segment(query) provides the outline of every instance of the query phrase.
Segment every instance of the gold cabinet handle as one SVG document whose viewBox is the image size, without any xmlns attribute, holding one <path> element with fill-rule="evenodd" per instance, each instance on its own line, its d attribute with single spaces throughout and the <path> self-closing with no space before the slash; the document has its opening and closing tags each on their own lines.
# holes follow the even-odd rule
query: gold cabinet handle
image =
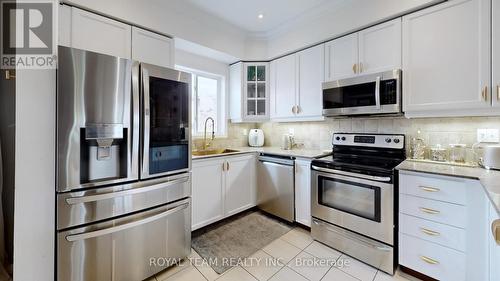
<svg viewBox="0 0 500 281">
<path fill-rule="evenodd" d="M 5 70 L 5 79 L 8 80 L 15 79 L 16 77 L 16 75 L 10 72 L 12 71 L 9 70 Z"/>
<path fill-rule="evenodd" d="M 226 171 L 229 171 L 230 166 L 228 161 L 227 163 L 226 161 Z"/>
<path fill-rule="evenodd" d="M 423 190 L 429 192 L 439 192 L 440 190 L 441 189 L 433 187 L 425 186 L 418 186 Z"/>
<path fill-rule="evenodd" d="M 296 107 L 294 106 L 292 106 L 292 113 L 296 114 Z"/>
<path fill-rule="evenodd" d="M 500 101 L 500 84 L 498 85 L 497 86 L 497 101 Z"/>
<path fill-rule="evenodd" d="M 296 108 L 296 112 L 298 115 L 301 111 L 301 109 L 299 105 L 297 105 Z"/>
<path fill-rule="evenodd" d="M 222 166 L 222 170 L 223 172 L 227 170 L 225 170 L 226 163 L 224 162 Z"/>
<path fill-rule="evenodd" d="M 498 246 L 499 244 L 500 246 L 500 219 L 498 219 L 492 222 L 492 232 L 494 239 Z"/>
<path fill-rule="evenodd" d="M 438 261 L 428 257 L 424 256 L 420 256 L 420 259 L 429 264 L 432 264 L 435 265 L 440 263 Z"/>
<path fill-rule="evenodd" d="M 440 212 L 440 211 L 428 208 L 422 207 L 419 208 L 420 210 L 421 211 L 428 214 L 439 214 Z"/>
<path fill-rule="evenodd" d="M 440 236 L 440 233 L 435 231 L 430 230 L 426 228 L 421 227 L 420 229 L 422 233 L 432 236 Z"/>
<path fill-rule="evenodd" d="M 486 85 L 482 90 L 481 92 L 482 98 L 484 101 L 488 101 L 488 96 L 487 98 L 488 92 L 488 88 Z"/>
<path fill-rule="evenodd" d="M 353 67 L 352 68 L 354 73 L 357 74 L 357 64 L 353 64 Z"/>
</svg>

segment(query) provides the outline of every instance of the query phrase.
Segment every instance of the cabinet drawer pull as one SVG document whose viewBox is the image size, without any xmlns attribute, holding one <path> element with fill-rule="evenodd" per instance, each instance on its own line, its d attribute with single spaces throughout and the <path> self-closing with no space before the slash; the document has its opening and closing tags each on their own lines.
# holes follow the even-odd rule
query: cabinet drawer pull
<svg viewBox="0 0 500 281">
<path fill-rule="evenodd" d="M 437 192 L 441 190 L 438 188 L 426 186 L 418 186 L 423 190 L 429 192 Z"/>
<path fill-rule="evenodd" d="M 494 239 L 498 246 L 499 244 L 500 246 L 500 219 L 498 219 L 492 222 L 492 232 Z"/>
<path fill-rule="evenodd" d="M 500 84 L 498 85 L 497 86 L 497 101 L 500 101 Z"/>
<path fill-rule="evenodd" d="M 352 69 L 355 74 L 357 73 L 357 64 L 353 64 L 353 65 Z"/>
<path fill-rule="evenodd" d="M 440 236 L 440 233 L 435 231 L 430 230 L 426 228 L 421 227 L 420 229 L 422 233 L 423 232 L 425 234 L 432 236 Z"/>
<path fill-rule="evenodd" d="M 432 264 L 435 265 L 440 263 L 438 261 L 428 257 L 424 256 L 420 256 L 420 259 L 429 264 Z"/>
<path fill-rule="evenodd" d="M 440 212 L 440 211 L 428 208 L 422 207 L 419 208 L 420 210 L 421 211 L 428 214 L 439 214 Z"/>
<path fill-rule="evenodd" d="M 363 63 L 360 62 L 359 65 L 359 72 L 362 73 L 363 71 Z"/>
</svg>

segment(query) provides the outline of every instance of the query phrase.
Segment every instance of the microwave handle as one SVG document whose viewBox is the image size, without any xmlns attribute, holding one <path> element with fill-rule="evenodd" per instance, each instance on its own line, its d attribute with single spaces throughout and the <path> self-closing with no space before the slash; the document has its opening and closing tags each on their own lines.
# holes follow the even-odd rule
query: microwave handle
<svg viewBox="0 0 500 281">
<path fill-rule="evenodd" d="M 375 97 L 376 107 L 379 111 L 381 108 L 381 104 L 380 99 L 381 101 L 380 90 L 380 84 L 381 78 L 379 75 L 376 79 L 375 84 Z"/>
</svg>

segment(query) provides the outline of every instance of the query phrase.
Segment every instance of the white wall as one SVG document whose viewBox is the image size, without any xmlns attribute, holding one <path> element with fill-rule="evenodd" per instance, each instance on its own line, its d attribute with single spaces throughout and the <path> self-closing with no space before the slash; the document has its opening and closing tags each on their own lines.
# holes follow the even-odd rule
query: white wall
<svg viewBox="0 0 500 281">
<path fill-rule="evenodd" d="M 435 2 L 444 1 L 442 0 L 349 0 L 338 6 L 334 6 L 330 9 L 326 8 L 320 13 L 316 13 L 308 15 L 296 22 L 291 22 L 285 25 L 280 29 L 276 30 L 270 34 L 271 37 L 268 43 L 268 49 L 267 54 L 268 58 L 272 58 L 330 39 L 397 16 L 407 12 Z"/>
</svg>

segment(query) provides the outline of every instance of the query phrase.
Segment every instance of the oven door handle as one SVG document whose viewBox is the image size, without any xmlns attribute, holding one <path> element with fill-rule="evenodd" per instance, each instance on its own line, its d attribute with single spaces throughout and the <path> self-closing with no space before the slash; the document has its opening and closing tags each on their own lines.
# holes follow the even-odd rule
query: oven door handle
<svg viewBox="0 0 500 281">
<path fill-rule="evenodd" d="M 383 177 L 367 175 L 356 173 L 349 172 L 338 170 L 336 170 L 325 168 L 320 167 L 312 165 L 312 169 L 323 172 L 336 174 L 355 177 L 369 180 L 385 182 L 389 182 L 391 181 L 391 177 Z"/>
<path fill-rule="evenodd" d="M 313 224 L 319 225 L 327 230 L 335 233 L 347 239 L 352 240 L 353 240 L 370 248 L 371 248 L 382 251 L 391 251 L 392 249 L 391 247 L 385 246 L 376 245 L 364 240 L 358 238 L 351 235 L 346 234 L 339 231 L 330 227 L 324 223 L 313 220 Z"/>
</svg>

